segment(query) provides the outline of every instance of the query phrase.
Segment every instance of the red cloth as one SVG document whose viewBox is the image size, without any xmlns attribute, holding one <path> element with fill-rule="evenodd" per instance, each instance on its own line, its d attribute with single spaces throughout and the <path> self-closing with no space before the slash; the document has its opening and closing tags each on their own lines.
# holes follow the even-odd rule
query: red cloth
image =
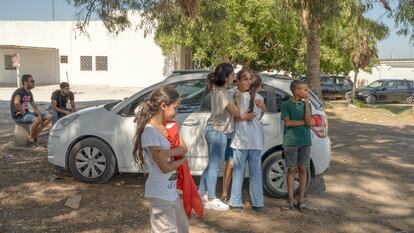
<svg viewBox="0 0 414 233">
<path fill-rule="evenodd" d="M 188 163 L 186 160 L 177 170 L 178 177 L 177 182 L 177 188 L 183 192 L 182 196 L 184 208 L 188 219 L 190 219 L 192 208 L 202 221 L 203 219 L 203 213 L 204 209 L 202 200 L 197 187 L 191 175 Z M 173 121 L 168 121 L 167 124 L 168 136 L 167 138 L 171 145 L 171 148 L 177 148 L 180 144 L 179 131 L 179 127 L 177 123 Z M 182 157 L 178 155 L 173 157 L 176 161 Z"/>
</svg>

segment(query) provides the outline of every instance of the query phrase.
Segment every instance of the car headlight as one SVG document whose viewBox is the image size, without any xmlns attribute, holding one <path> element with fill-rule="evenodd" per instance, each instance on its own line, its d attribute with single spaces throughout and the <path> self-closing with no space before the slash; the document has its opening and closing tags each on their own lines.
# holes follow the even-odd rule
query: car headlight
<svg viewBox="0 0 414 233">
<path fill-rule="evenodd" d="M 80 116 L 77 114 L 71 114 L 69 115 L 64 117 L 57 121 L 57 123 L 53 126 L 52 131 L 55 131 L 60 130 L 67 126 L 68 125 Z"/>
</svg>

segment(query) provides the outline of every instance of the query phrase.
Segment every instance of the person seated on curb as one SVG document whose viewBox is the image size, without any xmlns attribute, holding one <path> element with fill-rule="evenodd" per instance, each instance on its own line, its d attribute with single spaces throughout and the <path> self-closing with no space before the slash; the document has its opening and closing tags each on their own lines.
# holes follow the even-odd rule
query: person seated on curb
<svg viewBox="0 0 414 233">
<path fill-rule="evenodd" d="M 50 113 L 53 115 L 52 124 L 53 126 L 57 121 L 57 120 L 71 113 L 76 112 L 76 109 L 74 100 L 74 96 L 73 92 L 70 91 L 70 87 L 68 83 L 64 82 L 60 83 L 60 90 L 57 90 L 52 93 L 51 100 L 51 105 L 49 109 Z M 67 108 L 67 103 L 69 99 L 71 106 L 71 108 Z"/>
<path fill-rule="evenodd" d="M 35 82 L 33 78 L 30 74 L 26 74 L 22 76 L 22 83 L 23 87 L 20 88 L 15 91 L 12 96 L 10 105 L 11 113 L 12 117 L 17 124 L 29 124 L 31 125 L 29 134 L 27 140 L 30 144 L 37 140 L 38 137 L 43 128 L 45 128 L 52 119 L 52 115 L 49 113 L 41 113 L 34 101 L 33 95 L 30 90 L 34 88 Z M 29 112 L 29 105 L 31 105 L 34 112 Z"/>
</svg>

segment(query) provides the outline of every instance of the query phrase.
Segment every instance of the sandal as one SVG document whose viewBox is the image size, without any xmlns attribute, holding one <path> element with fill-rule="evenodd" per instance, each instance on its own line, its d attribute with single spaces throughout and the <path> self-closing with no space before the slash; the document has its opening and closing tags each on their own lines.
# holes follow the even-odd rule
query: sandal
<svg viewBox="0 0 414 233">
<path fill-rule="evenodd" d="M 293 204 L 294 203 L 288 202 L 285 204 L 286 205 L 282 207 L 282 210 L 294 210 L 295 208 Z"/>
<path fill-rule="evenodd" d="M 304 203 L 298 203 L 296 206 L 296 207 L 299 211 L 303 211 L 307 209 L 307 205 Z"/>
<path fill-rule="evenodd" d="M 226 203 L 230 200 L 228 200 L 228 196 L 226 195 L 222 195 L 220 198 L 222 202 Z"/>
</svg>

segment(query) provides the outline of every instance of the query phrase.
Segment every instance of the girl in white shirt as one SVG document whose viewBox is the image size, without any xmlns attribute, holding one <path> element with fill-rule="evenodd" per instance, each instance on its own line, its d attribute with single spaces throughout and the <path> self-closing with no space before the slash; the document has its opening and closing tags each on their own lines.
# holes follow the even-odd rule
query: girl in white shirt
<svg viewBox="0 0 414 233">
<path fill-rule="evenodd" d="M 258 92 L 260 91 L 262 83 L 261 78 L 257 75 L 252 75 L 252 83 L 249 91 L 242 94 L 240 105 L 240 112 L 246 112 L 255 113 L 255 118 L 250 121 L 244 121 L 236 120 L 235 127 L 235 131 L 231 146 L 234 150 L 233 157 L 233 179 L 230 202 L 229 201 L 230 208 L 237 211 L 241 211 L 243 206 L 242 199 L 242 189 L 246 159 L 249 167 L 249 189 L 252 209 L 259 212 L 263 211 L 264 204 L 263 199 L 261 160 L 261 155 L 263 148 L 263 128 L 260 120 L 266 110 L 263 97 Z"/>
<path fill-rule="evenodd" d="M 185 155 L 187 148 L 183 140 L 180 137 L 181 145 L 173 150 L 167 138 L 168 132 L 166 126 L 166 121 L 172 119 L 176 116 L 178 108 L 180 104 L 179 93 L 172 87 L 166 86 L 157 89 L 153 91 L 148 101 L 141 103 L 138 107 L 136 113 L 137 130 L 133 152 L 136 162 L 144 166 L 149 174 L 145 184 L 145 197 L 149 199 L 150 204 L 151 232 L 173 232 L 184 233 L 189 232 L 189 224 L 180 198 L 176 188 L 177 175 L 176 170 L 186 159 Z M 170 157 L 181 154 L 182 158 L 174 161 Z"/>
</svg>

